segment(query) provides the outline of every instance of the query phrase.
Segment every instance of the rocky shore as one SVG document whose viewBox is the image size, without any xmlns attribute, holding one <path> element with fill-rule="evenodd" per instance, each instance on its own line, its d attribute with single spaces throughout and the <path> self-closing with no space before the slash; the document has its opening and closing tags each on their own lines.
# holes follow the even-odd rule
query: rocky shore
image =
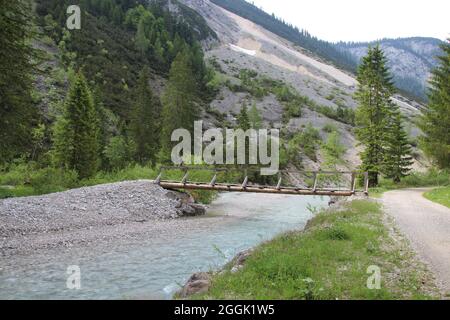
<svg viewBox="0 0 450 320">
<path fill-rule="evenodd" d="M 48 195 L 0 200 L 0 255 L 5 255 L 12 252 L 17 253 L 48 247 L 66 246 L 76 243 L 87 243 L 101 239 L 108 239 L 131 235 L 135 232 L 142 232 L 146 229 L 155 229 L 166 221 L 174 220 L 181 217 L 203 215 L 206 211 L 204 207 L 198 204 L 187 194 L 165 190 L 147 180 L 140 180 L 101 185 L 92 187 L 86 187 Z"/>
</svg>

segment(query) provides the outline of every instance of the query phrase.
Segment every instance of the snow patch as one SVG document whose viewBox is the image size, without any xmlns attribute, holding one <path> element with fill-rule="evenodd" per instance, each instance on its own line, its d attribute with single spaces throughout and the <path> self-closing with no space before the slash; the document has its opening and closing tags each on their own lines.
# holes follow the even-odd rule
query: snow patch
<svg viewBox="0 0 450 320">
<path fill-rule="evenodd" d="M 256 55 L 256 51 L 255 50 L 251 50 L 245 49 L 241 47 L 237 46 L 233 44 L 230 44 L 230 48 L 233 50 L 237 52 L 240 52 L 251 56 L 255 56 Z"/>
</svg>

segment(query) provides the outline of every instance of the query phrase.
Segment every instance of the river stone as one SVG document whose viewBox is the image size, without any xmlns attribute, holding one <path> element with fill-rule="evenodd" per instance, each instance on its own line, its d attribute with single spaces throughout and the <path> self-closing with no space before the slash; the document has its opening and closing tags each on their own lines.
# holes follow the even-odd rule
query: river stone
<svg viewBox="0 0 450 320">
<path fill-rule="evenodd" d="M 168 198 L 177 202 L 176 206 L 177 210 L 179 216 L 190 217 L 197 216 L 201 216 L 206 214 L 206 207 L 200 204 L 196 204 L 194 198 L 190 195 L 184 192 L 180 192 L 171 190 L 164 195 Z"/>
<path fill-rule="evenodd" d="M 235 265 L 239 266 L 243 266 L 247 260 L 251 255 L 253 253 L 253 249 L 249 249 L 244 251 L 243 251 L 238 254 L 235 258 L 234 261 L 235 261 Z"/>
<path fill-rule="evenodd" d="M 182 289 L 176 294 L 181 298 L 186 298 L 195 294 L 200 294 L 205 293 L 208 291 L 211 284 L 211 275 L 208 273 L 203 272 L 199 273 L 196 273 L 192 275 Z"/>
</svg>

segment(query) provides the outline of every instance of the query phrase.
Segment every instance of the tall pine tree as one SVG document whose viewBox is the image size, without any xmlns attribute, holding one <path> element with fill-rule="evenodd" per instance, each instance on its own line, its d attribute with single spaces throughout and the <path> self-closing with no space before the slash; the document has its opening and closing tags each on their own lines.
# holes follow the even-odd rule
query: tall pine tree
<svg viewBox="0 0 450 320">
<path fill-rule="evenodd" d="M 31 2 L 27 0 L 18 0 L 12 1 L 0 0 L 0 124 L 0 163 L 8 160 L 30 149 L 32 127 L 33 121 L 37 117 L 31 98 L 32 79 L 31 75 L 35 70 L 35 64 L 38 52 L 32 48 L 30 40 L 33 28 L 32 24 L 33 20 Z"/>
<path fill-rule="evenodd" d="M 160 99 L 153 95 L 151 88 L 149 86 L 149 71 L 146 67 L 141 73 L 138 81 L 136 93 L 136 100 L 131 114 L 130 129 L 131 135 L 135 144 L 135 160 L 142 164 L 150 161 L 152 165 L 156 165 L 158 150 L 159 152 L 160 124 L 161 105 L 159 100 Z"/>
<path fill-rule="evenodd" d="M 389 119 L 388 129 L 388 133 L 386 141 L 385 154 L 385 158 L 383 168 L 383 172 L 386 177 L 392 179 L 395 183 L 399 183 L 403 177 L 407 176 L 411 170 L 411 166 L 413 163 L 413 159 L 411 155 L 411 146 L 408 140 L 408 136 L 403 127 L 402 116 L 398 108 L 394 108 Z"/>
<path fill-rule="evenodd" d="M 440 64 L 437 68 L 433 70 L 430 82 L 429 97 L 429 104 L 427 109 L 424 113 L 419 125 L 424 134 L 421 138 L 421 145 L 426 154 L 432 158 L 438 167 L 445 169 L 450 167 L 450 38 L 446 43 L 442 45 L 443 55 L 439 57 Z"/>
<path fill-rule="evenodd" d="M 80 179 L 91 177 L 97 170 L 99 163 L 99 123 L 98 114 L 90 91 L 85 78 L 80 71 L 71 84 L 65 103 L 63 115 L 58 120 L 55 125 L 54 132 L 54 156 L 55 164 L 76 171 Z"/>
<path fill-rule="evenodd" d="M 362 162 L 361 170 L 369 172 L 369 186 L 373 187 L 378 185 L 378 177 L 383 168 L 383 164 L 385 156 L 384 147 L 386 139 L 390 103 L 390 98 L 395 92 L 391 76 L 386 65 L 387 60 L 383 52 L 378 45 L 374 47 L 369 47 L 367 54 L 363 59 L 359 67 L 357 79 L 359 83 L 355 96 L 359 104 L 356 114 L 356 135 L 360 143 L 364 146 L 364 151 L 360 154 Z"/>
<path fill-rule="evenodd" d="M 249 118 L 251 125 L 252 128 L 256 130 L 262 129 L 263 120 L 262 119 L 261 115 L 256 106 L 256 103 L 253 103 L 251 108 L 249 112 Z"/>
<path fill-rule="evenodd" d="M 171 140 L 171 136 L 174 130 L 184 128 L 193 134 L 194 122 L 200 118 L 200 111 L 197 99 L 198 88 L 193 73 L 189 57 L 189 52 L 185 50 L 179 53 L 172 64 L 169 76 L 169 80 L 165 91 L 162 97 L 162 103 L 163 107 L 162 114 L 161 147 L 162 145 L 161 155 L 162 161 L 169 161 L 172 148 L 174 144 Z"/>
<path fill-rule="evenodd" d="M 238 126 L 241 129 L 245 131 L 249 130 L 251 127 L 251 125 L 247 107 L 245 103 L 244 103 L 237 118 Z"/>
</svg>

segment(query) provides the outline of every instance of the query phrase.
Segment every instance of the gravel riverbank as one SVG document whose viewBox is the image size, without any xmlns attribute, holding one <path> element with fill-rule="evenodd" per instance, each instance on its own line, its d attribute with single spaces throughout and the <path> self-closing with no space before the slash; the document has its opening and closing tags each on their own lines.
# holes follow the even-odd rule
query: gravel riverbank
<svg viewBox="0 0 450 320">
<path fill-rule="evenodd" d="M 40 248 L 70 245 L 74 243 L 83 243 L 90 242 L 100 239 L 110 239 L 122 236 L 129 236 L 136 232 L 143 232 L 148 229 L 153 230 L 164 223 L 182 216 L 205 213 L 200 206 L 193 204 L 193 200 L 188 196 L 183 194 L 165 190 L 149 181 L 140 180 L 86 187 L 48 195 L 0 200 L 0 254 L 5 255 L 12 252 L 24 252 Z"/>
</svg>

